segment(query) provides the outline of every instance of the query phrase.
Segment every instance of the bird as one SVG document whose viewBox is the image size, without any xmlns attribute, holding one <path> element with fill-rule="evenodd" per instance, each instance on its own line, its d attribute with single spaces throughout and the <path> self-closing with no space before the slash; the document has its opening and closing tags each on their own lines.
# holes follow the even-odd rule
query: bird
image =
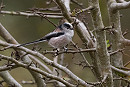
<svg viewBox="0 0 130 87">
<path fill-rule="evenodd" d="M 64 23 L 58 26 L 54 31 L 47 34 L 43 37 L 37 40 L 30 42 L 22 44 L 19 44 L 17 47 L 25 46 L 38 43 L 46 41 L 48 42 L 48 44 L 54 48 L 59 49 L 63 48 L 67 45 L 72 41 L 72 37 L 74 36 L 74 29 L 72 24 L 68 22 L 64 22 Z"/>
</svg>

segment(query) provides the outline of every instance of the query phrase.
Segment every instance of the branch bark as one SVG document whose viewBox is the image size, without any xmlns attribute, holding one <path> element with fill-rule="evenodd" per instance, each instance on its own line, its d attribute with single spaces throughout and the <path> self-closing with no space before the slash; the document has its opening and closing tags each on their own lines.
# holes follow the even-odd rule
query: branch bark
<svg viewBox="0 0 130 87">
<path fill-rule="evenodd" d="M 75 18 L 72 18 L 70 15 L 70 13 L 65 4 L 60 0 L 55 0 L 62 12 L 64 17 L 70 22 L 73 22 L 75 19 L 77 24 L 76 27 L 76 29 L 75 29 L 77 33 L 81 39 L 84 43 L 87 43 L 89 48 L 94 48 L 95 47 L 95 43 L 93 41 L 90 34 L 89 35 L 89 31 L 87 31 L 87 29 L 83 22 L 82 22 L 79 20 Z M 92 61 L 94 67 L 93 68 L 95 77 L 96 75 L 97 80 L 99 80 L 101 75 L 99 65 L 98 61 L 99 63 L 99 61 L 96 54 L 94 53 L 96 52 L 90 52 L 90 54 Z"/>
<path fill-rule="evenodd" d="M 130 46 L 130 40 L 129 39 L 125 39 L 125 37 L 122 42 L 123 45 L 126 46 Z"/>
<path fill-rule="evenodd" d="M 15 87 L 22 87 L 10 74 L 8 71 L 2 71 L 1 73 L 0 71 L 0 75 L 8 85 L 10 85 L 14 86 L 15 84 Z"/>
<path fill-rule="evenodd" d="M 0 22 L 0 36 L 4 38 L 8 43 L 17 44 L 19 43 L 10 35 L 10 34 L 2 25 Z M 44 80 L 43 80 L 39 78 L 36 77 L 41 77 L 41 78 L 43 77 L 39 74 L 35 72 L 31 71 L 30 72 L 33 76 L 35 80 L 37 83 L 38 87 L 45 86 Z M 28 56 L 24 56 L 23 58 L 23 62 L 28 64 L 32 62 L 31 61 L 29 57 Z M 23 55 L 26 53 L 21 51 L 20 51 L 16 49 L 13 49 L 19 51 L 20 54 Z"/>
<path fill-rule="evenodd" d="M 118 10 L 130 8 L 130 0 L 129 2 L 117 3 L 116 2 L 111 4 L 111 6 L 110 6 L 113 11 Z"/>
<path fill-rule="evenodd" d="M 0 76 L 4 79 L 7 84 L 13 84 L 14 85 L 15 83 L 16 87 L 22 87 L 9 73 L 8 71 L 2 71 L 4 72 L 0 72 Z M 5 38 L 8 38 L 6 40 L 8 41 L 6 42 L 11 42 L 10 39 L 12 37 L 9 38 L 5 35 L 8 34 L 7 31 L 4 32 L 5 29 L 1 24 L 0 22 L 0 35 L 4 37 Z M 15 40 L 11 40 L 14 41 L 15 43 Z M 13 42 L 12 41 L 12 43 L 13 43 Z"/>
<path fill-rule="evenodd" d="M 59 77 L 48 73 L 41 70 L 41 69 L 31 66 L 27 64 L 22 63 L 18 61 L 13 58 L 6 56 L 0 54 L 0 59 L 2 59 L 6 60 L 11 61 L 17 65 L 17 66 L 21 67 L 34 71 L 43 75 L 47 76 L 48 78 L 55 79 L 63 83 L 67 86 L 69 87 L 73 87 L 75 86 L 69 83 L 63 79 Z M 42 79 L 43 78 L 37 77 L 38 78 Z M 39 86 L 42 87 L 46 87 L 44 86 Z"/>
<path fill-rule="evenodd" d="M 17 45 L 7 43 L 1 40 L 0 41 L 0 45 L 3 46 L 8 47 L 9 46 L 16 49 L 21 50 L 27 53 L 37 57 L 39 58 L 47 64 L 51 66 L 55 67 L 63 71 L 64 72 L 71 78 L 80 84 L 86 87 L 89 87 L 91 85 L 88 85 L 85 81 L 81 79 L 70 71 L 70 70 L 63 66 L 59 64 L 55 63 L 47 58 L 45 56 L 38 52 L 30 50 L 24 47 L 17 47 Z"/>
<path fill-rule="evenodd" d="M 117 0 L 117 2 L 118 2 L 122 3 L 127 1 L 123 0 Z"/>
<path fill-rule="evenodd" d="M 123 49 L 124 45 L 123 47 L 122 40 L 123 42 L 124 38 L 122 34 L 120 20 L 120 15 L 118 9 L 115 9 L 113 12 L 113 7 L 111 7 L 112 5 L 113 4 L 117 2 L 114 0 L 107 0 L 108 9 L 109 13 L 109 17 L 110 21 L 109 21 L 111 26 L 113 26 L 113 30 L 111 31 L 114 32 L 110 34 L 110 43 L 112 44 L 111 51 L 113 52 L 118 50 L 119 49 Z M 117 54 L 111 55 L 111 64 L 116 67 L 123 67 L 123 61 L 122 57 L 123 59 L 123 54 L 120 52 L 115 53 Z M 119 81 L 114 81 L 114 86 L 117 87 L 121 86 L 121 82 Z M 113 71 L 113 74 L 114 78 L 118 78 L 118 77 Z"/>
<path fill-rule="evenodd" d="M 101 65 L 100 64 L 101 70 L 101 74 L 102 72 L 101 76 L 103 79 L 106 75 L 108 76 L 105 80 L 106 84 L 103 84 L 109 87 L 113 87 L 113 80 L 112 71 L 110 65 L 110 56 L 107 50 L 106 36 L 106 32 L 103 30 L 102 30 L 104 27 L 103 22 L 101 16 L 100 8 L 99 5 L 99 1 L 97 0 L 89 0 L 89 4 L 90 6 L 94 6 L 94 8 L 95 9 L 91 10 L 91 14 L 93 19 L 93 23 L 96 30 L 95 34 L 97 43 L 96 45 L 96 49 L 97 55 L 99 59 L 99 61 Z"/>
<path fill-rule="evenodd" d="M 130 76 L 130 71 L 125 71 L 117 68 L 113 66 L 110 67 L 114 70 L 127 76 Z"/>
<path fill-rule="evenodd" d="M 21 16 L 26 16 L 27 18 L 30 17 L 41 17 L 39 14 L 35 13 L 30 13 L 22 12 L 8 11 L 0 11 L 0 14 L 12 15 Z M 39 13 L 44 15 L 48 18 L 56 19 L 54 18 L 59 19 L 63 18 L 63 16 L 54 14 L 50 13 L 52 14 L 45 13 L 47 14 L 41 13 Z"/>
</svg>

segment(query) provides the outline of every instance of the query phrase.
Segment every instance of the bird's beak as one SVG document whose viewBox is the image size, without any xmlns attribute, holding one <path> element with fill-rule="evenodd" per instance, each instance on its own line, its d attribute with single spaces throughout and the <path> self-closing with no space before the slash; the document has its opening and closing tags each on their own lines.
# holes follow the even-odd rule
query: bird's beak
<svg viewBox="0 0 130 87">
<path fill-rule="evenodd" d="M 72 28 L 70 28 L 70 30 L 75 30 Z"/>
</svg>

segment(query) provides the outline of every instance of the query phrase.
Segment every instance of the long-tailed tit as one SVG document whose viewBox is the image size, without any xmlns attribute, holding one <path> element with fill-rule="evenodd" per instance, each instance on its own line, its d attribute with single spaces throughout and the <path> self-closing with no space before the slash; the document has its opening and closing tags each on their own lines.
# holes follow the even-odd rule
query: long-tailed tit
<svg viewBox="0 0 130 87">
<path fill-rule="evenodd" d="M 74 36 L 74 33 L 72 24 L 71 24 L 67 22 L 64 23 L 59 26 L 52 32 L 51 32 L 40 39 L 27 43 L 21 44 L 16 47 L 24 46 L 28 45 L 42 42 L 47 41 L 48 41 L 48 44 L 55 48 L 60 48 L 64 47 L 71 41 L 73 36 Z"/>
</svg>

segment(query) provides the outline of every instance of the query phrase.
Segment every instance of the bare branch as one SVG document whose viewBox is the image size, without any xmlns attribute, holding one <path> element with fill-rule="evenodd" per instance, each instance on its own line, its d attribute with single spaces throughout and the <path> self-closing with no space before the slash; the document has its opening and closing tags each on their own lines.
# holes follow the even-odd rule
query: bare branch
<svg viewBox="0 0 130 87">
<path fill-rule="evenodd" d="M 78 23 L 75 30 L 76 30 L 76 31 L 82 40 L 84 42 L 88 42 L 88 45 L 91 47 L 94 47 L 94 44 L 90 36 L 88 31 L 87 30 L 85 26 L 80 20 L 76 19 L 75 18 L 76 22 L 77 23 Z M 64 17 L 70 22 L 73 22 L 73 18 L 70 16 L 70 12 L 69 12 L 64 4 L 61 0 L 56 0 L 56 2 L 59 6 L 62 12 Z M 90 46 L 90 45 L 91 45 L 92 46 Z"/>
<path fill-rule="evenodd" d="M 2 26 L 2 24 L 0 23 L 0 36 L 3 37 L 8 42 L 13 44 L 18 44 L 18 42 L 11 36 L 11 34 Z M 36 81 L 38 86 L 45 86 L 44 81 L 43 79 L 40 79 L 38 77 L 41 77 L 42 78 L 42 76 L 40 74 L 32 71 L 30 71 L 30 72 L 33 76 L 36 82 Z M 23 62 L 28 63 L 28 64 L 32 62 L 28 56 L 25 56 L 23 57 Z M 25 55 L 26 53 L 22 51 L 20 51 L 18 50 L 19 53 L 20 53 L 21 55 Z M 14 50 L 17 50 L 17 49 L 14 49 Z M 3 73 L 3 74 L 6 74 L 6 73 Z M 7 71 L 6 71 L 7 72 Z M 2 73 L 1 73 L 2 74 Z M 7 79 L 7 78 L 6 79 Z M 15 82 L 15 81 L 14 81 Z M 14 83 L 15 84 L 15 83 Z M 16 84 L 17 84 L 17 83 Z"/>
<path fill-rule="evenodd" d="M 113 66 L 111 66 L 112 69 L 125 75 L 130 76 L 130 71 L 125 71 L 117 68 Z"/>
<path fill-rule="evenodd" d="M 91 87 L 95 86 L 93 87 L 98 86 L 99 86 L 103 83 L 99 82 L 95 82 L 91 83 L 93 82 L 89 82 L 85 81 L 89 84 L 94 86 Z"/>
<path fill-rule="evenodd" d="M 21 83 L 24 84 L 35 84 L 35 81 L 26 81 L 22 80 Z"/>
<path fill-rule="evenodd" d="M 80 52 L 80 53 L 83 58 L 83 59 L 88 66 L 91 66 L 88 61 L 87 62 L 86 58 L 82 52 Z M 78 51 L 81 51 L 77 45 L 72 41 L 71 42 Z M 90 68 L 93 70 L 93 68 L 91 67 Z"/>
<path fill-rule="evenodd" d="M 10 34 L 4 27 L 5 26 L 2 26 L 1 22 L 0 25 L 0 36 L 5 39 L 8 43 L 18 44 L 18 43 Z"/>
<path fill-rule="evenodd" d="M 130 0 L 129 2 L 117 3 L 112 3 L 111 6 L 110 6 L 113 11 L 116 10 L 118 10 L 130 8 Z"/>
<path fill-rule="evenodd" d="M 81 13 L 86 11 L 91 10 L 95 7 L 91 6 L 88 6 L 90 7 L 83 9 L 80 11 L 75 14 L 77 15 Z"/>
<path fill-rule="evenodd" d="M 13 69 L 19 67 L 14 64 L 12 64 L 8 66 L 6 65 L 0 67 L 0 71 L 4 71 Z"/>
<path fill-rule="evenodd" d="M 71 0 L 71 2 L 72 2 L 79 6 L 79 7 L 84 8 L 83 4 L 78 2 L 77 0 Z"/>
<path fill-rule="evenodd" d="M 34 10 L 37 11 L 48 11 L 57 12 L 62 11 L 60 9 L 56 7 L 46 8 L 38 8 L 32 7 L 34 8 L 29 8 L 29 10 L 34 11 Z"/>
<path fill-rule="evenodd" d="M 94 48 L 95 46 L 95 42 L 97 41 L 94 42 L 92 38 L 91 37 L 91 36 L 87 30 L 86 25 L 85 27 L 84 23 L 79 20 L 75 18 L 74 17 L 74 21 L 76 21 L 76 29 L 75 29 L 77 33 L 81 39 L 85 44 L 86 42 L 89 48 Z M 64 4 L 61 0 L 56 0 L 56 2 L 61 10 L 63 14 L 63 15 L 69 22 L 73 22 L 73 18 L 70 16 L 70 12 L 67 10 L 65 5 Z M 99 61 L 97 57 L 97 55 L 95 55 L 95 52 L 90 52 L 91 57 L 93 65 L 95 65 L 94 69 L 95 75 L 99 80 L 100 76 L 101 72 L 100 74 L 100 69 L 98 68 L 99 66 L 99 62 L 98 64 Z"/>
<path fill-rule="evenodd" d="M 30 50 L 24 47 L 17 47 L 17 45 L 7 43 L 1 40 L 0 41 L 0 45 L 5 46 L 10 46 L 11 44 L 12 48 L 15 48 L 26 52 L 27 53 L 40 58 L 42 60 L 47 64 L 51 66 L 55 67 L 65 72 L 67 75 L 80 84 L 84 86 L 89 86 L 86 82 L 81 79 L 74 74 L 68 69 L 67 68 L 56 63 L 55 63 L 44 56 L 40 53 L 35 51 Z"/>
<path fill-rule="evenodd" d="M 38 63 L 40 66 L 44 68 L 47 72 L 52 73 L 52 72 L 48 67 L 35 57 L 31 55 L 28 55 L 30 58 L 31 59 Z"/>
<path fill-rule="evenodd" d="M 130 84 L 130 81 L 128 79 L 122 78 L 115 78 L 112 80 L 121 80 L 126 82 Z"/>
<path fill-rule="evenodd" d="M 55 52 L 57 51 L 50 51 L 44 50 L 46 51 L 42 53 L 44 54 L 56 54 L 69 53 L 73 54 L 78 53 L 89 52 L 93 52 L 97 50 L 94 48 L 89 48 L 91 49 L 86 49 L 74 50 L 61 51 Z"/>
<path fill-rule="evenodd" d="M 36 13 L 32 13 L 22 12 L 8 11 L 1 11 L 0 14 L 14 15 L 21 16 L 26 16 L 27 18 L 30 17 L 42 17 L 40 15 Z M 48 18 L 56 18 L 60 19 L 64 17 L 56 14 L 58 13 L 42 13 Z"/>
<path fill-rule="evenodd" d="M 118 2 L 122 3 L 127 1 L 123 0 L 117 0 L 117 2 Z"/>
<path fill-rule="evenodd" d="M 10 84 L 14 84 L 19 87 L 23 87 L 11 76 L 8 72 L 9 71 L 4 71 L 0 73 L 0 75 L 8 84 L 12 83 Z M 0 33 L 1 37 L 5 38 L 7 42 L 13 43 L 17 43 L 15 39 L 12 38 L 12 37 L 2 25 L 0 22 Z M 11 78 L 6 78 L 9 77 Z M 8 36 L 9 34 L 9 38 Z"/>
<path fill-rule="evenodd" d="M 68 12 L 71 12 L 70 5 L 70 0 L 61 0 L 64 4 Z"/>
<path fill-rule="evenodd" d="M 11 85 L 15 85 L 17 87 L 22 87 L 13 77 L 9 74 L 10 73 L 6 71 L 2 71 L 1 73 L 0 71 L 0 75 L 4 80 L 4 81 Z"/>
<path fill-rule="evenodd" d="M 110 33 L 109 37 L 110 35 L 110 41 L 112 45 L 111 48 L 113 52 L 119 50 L 119 49 L 123 49 L 123 45 L 122 47 L 123 44 L 121 43 L 122 41 L 120 40 L 123 40 L 123 37 L 121 29 L 120 16 L 120 14 L 118 10 L 117 9 L 113 10 L 112 5 L 113 3 L 113 5 L 117 3 L 116 0 L 107 0 L 108 10 L 109 14 L 110 26 L 113 26 L 113 30 L 112 33 Z M 123 54 L 121 52 L 117 52 L 116 54 L 110 56 L 111 58 L 111 64 L 116 67 L 123 67 Z M 117 87 L 121 86 L 121 82 L 119 81 L 114 81 L 113 84 L 115 87 Z M 117 73 L 113 72 L 113 76 L 115 76 L 112 78 L 118 78 L 119 76 L 115 74 Z"/>
<path fill-rule="evenodd" d="M 124 63 L 124 67 L 125 67 L 130 64 L 130 61 L 128 61 L 125 65 Z"/>
<path fill-rule="evenodd" d="M 106 38 L 106 32 L 104 30 L 102 31 L 99 30 L 104 28 L 104 25 L 102 20 L 101 13 L 99 3 L 99 1 L 97 0 L 88 0 L 89 4 L 89 6 L 94 6 L 94 7 L 91 11 L 92 18 L 94 27 L 97 31 L 95 33 L 96 43 L 97 41 L 96 46 L 96 52 L 99 59 L 101 65 L 100 66 L 102 75 L 101 75 L 104 79 L 106 78 L 106 80 L 104 81 L 107 83 L 102 85 L 108 85 L 106 86 L 112 87 L 113 85 L 113 80 L 112 71 L 110 67 L 110 56 L 107 49 Z M 109 77 L 107 78 L 105 77 Z"/>
<path fill-rule="evenodd" d="M 62 0 L 55 0 L 61 10 L 63 15 L 69 22 L 73 22 L 73 21 L 70 15 L 69 16 L 70 12 L 70 9 L 67 4 L 67 8 L 65 5 Z M 67 0 L 67 2 L 68 2 L 68 1 Z"/>
<path fill-rule="evenodd" d="M 0 11 L 6 6 L 3 4 L 3 0 L 2 0 L 0 4 Z"/>
<path fill-rule="evenodd" d="M 16 60 L 13 58 L 6 56 L 0 54 L 0 59 L 3 59 L 8 60 L 13 62 L 17 65 L 24 68 L 30 69 L 43 75 L 47 76 L 49 78 L 55 79 L 63 83 L 67 86 L 72 87 L 73 87 L 75 86 L 69 83 L 63 79 L 54 75 L 48 73 L 41 70 L 41 69 L 34 67 L 31 66 L 20 62 Z M 42 78 L 41 77 L 41 79 L 42 79 Z"/>
<path fill-rule="evenodd" d="M 130 40 L 128 39 L 124 39 L 122 42 L 124 46 L 130 46 Z"/>
<path fill-rule="evenodd" d="M 111 52 L 108 54 L 113 55 L 119 52 L 121 52 L 125 49 L 118 49 L 117 51 Z"/>
</svg>

